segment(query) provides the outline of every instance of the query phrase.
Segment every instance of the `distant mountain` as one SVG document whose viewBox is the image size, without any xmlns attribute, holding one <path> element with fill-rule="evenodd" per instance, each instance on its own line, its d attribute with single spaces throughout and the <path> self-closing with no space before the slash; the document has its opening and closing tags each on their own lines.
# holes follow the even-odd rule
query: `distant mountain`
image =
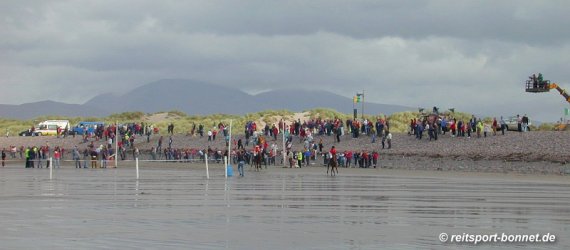
<svg viewBox="0 0 570 250">
<path fill-rule="evenodd" d="M 253 95 L 248 94 L 238 89 L 213 84 L 189 80 L 169 79 L 153 82 L 135 89 L 121 96 L 109 94 L 98 95 L 82 105 L 46 102 L 18 105 L 0 105 L 0 116 L 13 118 L 26 119 L 43 115 L 92 116 L 105 116 L 115 113 L 133 111 L 141 111 L 147 113 L 176 110 L 184 112 L 190 115 L 199 115 L 216 113 L 233 114 L 242 114 L 272 109 L 285 109 L 297 112 L 315 108 L 331 108 L 346 113 L 352 113 L 352 100 L 348 98 L 326 91 L 312 90 L 276 90 Z M 412 110 L 413 108 L 402 106 L 371 103 L 365 103 L 364 110 L 366 114 L 389 114 L 401 111 Z"/>
<path fill-rule="evenodd" d="M 0 118 L 21 119 L 31 119 L 35 117 L 49 115 L 76 116 L 92 116 L 97 117 L 109 115 L 109 114 L 98 107 L 93 107 L 88 105 L 72 104 L 50 101 L 41 101 L 39 102 L 29 103 L 18 105 L 10 105 L 0 104 Z"/>
<path fill-rule="evenodd" d="M 122 96 L 114 96 L 107 94 L 96 96 L 89 101 L 84 105 L 98 106 L 102 105 L 112 113 L 132 111 L 140 111 L 148 113 L 176 110 L 182 111 L 188 114 L 207 114 L 218 113 L 239 114 L 246 113 L 243 111 L 254 106 L 254 100 L 251 100 L 252 96 L 240 90 L 228 87 L 195 81 L 185 80 L 161 80 L 137 88 Z"/>
</svg>

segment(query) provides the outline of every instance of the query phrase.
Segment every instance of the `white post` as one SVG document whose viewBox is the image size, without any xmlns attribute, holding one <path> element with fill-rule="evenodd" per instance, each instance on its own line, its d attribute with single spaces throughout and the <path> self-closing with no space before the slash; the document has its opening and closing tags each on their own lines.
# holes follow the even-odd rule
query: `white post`
<svg viewBox="0 0 570 250">
<path fill-rule="evenodd" d="M 227 176 L 228 166 L 227 168 L 228 164 L 228 157 L 226 156 L 224 156 L 225 172 L 225 177 L 227 180 L 228 174 Z"/>
<path fill-rule="evenodd" d="M 135 157 L 136 169 L 136 178 L 138 181 L 139 177 L 139 161 L 138 156 L 136 159 Z"/>
<path fill-rule="evenodd" d="M 208 161 L 208 157 L 207 152 L 204 152 L 205 159 L 206 171 L 207 179 L 209 179 L 209 174 Z"/>
<path fill-rule="evenodd" d="M 116 125 L 115 136 L 115 158 L 114 156 L 115 166 L 113 167 L 117 168 L 118 167 L 117 163 L 118 165 L 118 122 L 116 121 L 115 127 Z"/>
<path fill-rule="evenodd" d="M 50 168 L 50 180 L 52 180 L 53 172 L 53 160 L 51 156 L 49 159 L 48 167 Z"/>
</svg>

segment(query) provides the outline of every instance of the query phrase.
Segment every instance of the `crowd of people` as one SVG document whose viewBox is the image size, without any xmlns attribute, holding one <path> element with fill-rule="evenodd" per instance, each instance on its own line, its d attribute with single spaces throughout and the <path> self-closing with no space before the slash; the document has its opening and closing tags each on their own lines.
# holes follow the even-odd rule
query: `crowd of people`
<svg viewBox="0 0 570 250">
<path fill-rule="evenodd" d="M 231 142 L 234 148 L 229 155 L 231 163 L 238 164 L 240 158 L 245 163 L 251 165 L 255 159 L 260 159 L 261 164 L 266 166 L 286 162 L 291 167 L 297 167 L 308 166 L 322 158 L 325 165 L 330 161 L 332 156 L 323 151 L 322 137 L 317 144 L 315 137 L 326 136 L 334 136 L 336 142 L 340 142 L 342 137 L 349 133 L 354 139 L 366 134 L 373 138 L 372 143 L 378 136 L 382 137 L 382 147 L 391 148 L 391 134 L 388 130 L 388 121 L 380 117 L 375 124 L 367 120 L 348 120 L 344 123 L 339 119 L 311 119 L 306 121 L 296 120 L 288 123 L 282 120 L 275 124 L 267 124 L 259 129 L 255 121 L 250 121 L 245 124 L 244 135 L 230 142 L 228 130 L 228 125 L 220 122 L 207 131 L 208 143 L 216 140 L 218 132 L 222 133 L 227 147 Z M 85 132 L 82 136 L 82 141 L 86 146 L 80 149 L 76 146 L 67 152 L 77 168 L 99 168 L 104 168 L 116 157 L 121 160 L 137 158 L 142 154 L 146 155 L 146 160 L 180 162 L 195 161 L 204 161 L 206 157 L 210 160 L 221 164 L 223 157 L 229 156 L 227 150 L 220 150 L 208 147 L 203 149 L 193 148 L 178 148 L 173 145 L 174 124 L 169 124 L 168 129 L 168 146 L 164 145 L 165 137 L 161 135 L 158 130 L 151 125 L 142 123 L 130 123 L 117 126 L 113 125 L 96 127 L 92 132 Z M 53 166 L 59 166 L 66 152 L 63 147 L 55 147 L 51 149 L 48 144 L 40 147 L 34 146 L 17 148 L 12 145 L 9 150 L 3 149 L 3 160 L 9 156 L 15 160 L 18 153 L 21 159 L 25 159 L 27 168 L 46 166 L 49 158 L 53 158 Z M 340 166 L 349 167 L 354 159 L 354 166 L 368 167 L 376 165 L 378 152 L 358 151 L 347 150 L 334 156 Z M 155 134 L 159 137 L 149 151 L 141 152 L 134 143 L 143 143 L 143 136 L 146 136 L 146 143 L 151 143 L 150 137 Z M 204 137 L 204 126 L 193 124 L 190 135 Z M 285 152 L 274 143 L 270 144 L 266 141 L 271 137 L 275 142 L 279 136 L 285 138 Z M 294 142 L 294 138 L 298 138 L 303 149 L 292 150 Z M 62 133 L 61 137 L 66 137 L 68 133 Z M 117 132 L 119 140 L 115 142 L 116 137 Z M 114 155 L 116 146 L 118 155 Z"/>
<path fill-rule="evenodd" d="M 201 137 L 208 136 L 206 145 L 215 142 L 220 133 L 225 141 L 226 147 L 222 150 L 208 146 L 203 148 L 190 148 L 176 147 L 173 139 L 174 125 L 170 123 L 166 136 L 160 135 L 159 130 L 151 125 L 142 123 L 131 123 L 117 126 L 113 125 L 97 127 L 92 133 L 82 134 L 85 145 L 81 150 L 77 146 L 67 150 L 62 147 L 55 147 L 51 149 L 49 145 L 24 147 L 18 148 L 14 146 L 2 150 L 3 163 L 8 157 L 25 159 L 27 168 L 46 166 L 46 159 L 53 158 L 53 167 L 58 167 L 66 152 L 71 155 L 71 161 L 75 162 L 76 168 L 87 168 L 89 164 L 92 168 L 108 166 L 108 162 L 116 157 L 121 160 L 140 158 L 151 161 L 188 162 L 203 161 L 207 159 L 216 163 L 222 163 L 225 156 L 229 158 L 230 162 L 234 164 L 244 163 L 250 165 L 257 161 L 266 167 L 270 165 L 286 165 L 291 168 L 323 164 L 327 166 L 332 160 L 342 167 L 357 167 L 368 168 L 377 166 L 381 149 L 390 149 L 392 145 L 392 136 L 389 121 L 384 117 L 378 117 L 373 121 L 366 119 L 349 119 L 344 122 L 337 118 L 331 119 L 316 119 L 281 121 L 273 124 L 267 123 L 260 127 L 255 121 L 248 121 L 243 128 L 243 135 L 235 136 L 230 143 L 228 124 L 221 122 L 207 130 L 206 135 L 204 124 L 192 124 L 192 128 L 188 135 Z M 449 116 L 435 114 L 411 120 L 409 134 L 423 140 L 425 132 L 430 141 L 449 133 L 451 137 L 463 137 L 496 135 L 498 132 L 505 133 L 506 124 L 502 117 L 487 124 L 473 115 L 468 121 L 459 120 Z M 347 138 L 358 138 L 363 136 L 368 136 L 373 144 L 380 140 L 376 150 L 358 150 L 344 148 L 333 155 L 325 150 L 323 138 L 332 137 L 335 144 Z M 528 129 L 528 117 L 518 116 L 520 132 Z M 141 151 L 136 145 L 145 141 L 143 136 L 146 136 L 146 144 L 154 144 L 148 149 Z M 276 144 L 277 139 L 283 137 L 285 142 L 283 150 Z M 227 148 L 231 142 L 232 150 L 228 153 Z M 151 136 L 156 136 L 159 138 L 151 141 Z"/>
<path fill-rule="evenodd" d="M 190 148 L 176 147 L 173 138 L 175 125 L 169 124 L 166 136 L 160 134 L 159 130 L 152 125 L 141 123 L 131 123 L 117 126 L 113 125 L 98 127 L 91 132 L 82 134 L 85 145 L 81 150 L 77 147 L 67 150 L 60 146 L 52 149 L 49 145 L 24 147 L 11 146 L 2 150 L 2 164 L 7 158 L 16 159 L 19 154 L 19 159 L 25 159 L 26 168 L 45 167 L 49 158 L 53 159 L 53 166 L 57 168 L 67 152 L 77 168 L 88 168 L 107 167 L 109 161 L 117 157 L 121 160 L 133 159 L 141 157 L 148 161 L 192 162 L 208 160 L 217 163 L 222 163 L 224 158 L 228 156 L 231 163 L 253 165 L 257 160 L 265 167 L 272 165 L 286 165 L 291 168 L 323 164 L 327 167 L 332 160 L 342 167 L 357 167 L 368 168 L 377 166 L 381 149 L 390 149 L 392 145 L 392 135 L 389 130 L 391 123 L 384 117 L 378 117 L 373 121 L 366 119 L 349 119 L 344 122 L 337 118 L 332 119 L 282 120 L 276 123 L 259 126 L 255 121 L 248 121 L 243 128 L 243 135 L 235 136 L 230 143 L 228 124 L 220 122 L 208 129 L 202 124 L 192 124 L 192 128 L 188 135 L 202 137 L 207 136 L 207 144 L 213 143 L 222 134 L 226 146 L 222 150 L 208 146 L 204 148 Z M 474 116 L 467 120 L 456 119 L 451 115 L 440 115 L 436 112 L 410 121 L 409 134 L 419 139 L 437 140 L 448 133 L 450 137 L 486 137 L 490 135 L 504 134 L 507 126 L 503 117 L 486 122 Z M 332 155 L 324 150 L 323 140 L 324 136 L 333 138 L 334 143 L 338 143 L 348 138 L 370 137 L 372 143 L 381 142 L 375 150 L 357 150 L 345 148 Z M 518 131 L 528 131 L 529 118 L 525 115 L 521 116 L 517 115 Z M 148 144 L 157 143 L 142 151 L 134 144 L 144 143 L 144 135 Z M 285 142 L 283 150 L 276 144 L 277 139 L 283 137 Z M 226 148 L 231 142 L 233 149 L 229 153 Z M 159 138 L 151 142 L 150 138 L 155 135 Z"/>
<path fill-rule="evenodd" d="M 480 118 L 476 118 L 473 114 L 470 119 L 466 121 L 457 119 L 450 116 L 441 115 L 433 113 L 435 114 L 426 115 L 422 118 L 418 119 L 411 119 L 408 134 L 413 135 L 420 140 L 424 138 L 424 133 L 427 132 L 427 138 L 430 140 L 437 140 L 439 135 L 445 135 L 449 133 L 451 137 L 464 137 L 471 138 L 473 136 L 478 138 L 490 135 L 496 136 L 499 131 L 503 136 L 507 129 L 507 123 L 501 115 L 499 120 L 495 117 L 491 122 L 485 122 Z M 517 115 L 516 119 L 517 123 L 517 131 L 522 132 L 529 131 L 529 118 L 525 115 L 523 116 Z"/>
</svg>

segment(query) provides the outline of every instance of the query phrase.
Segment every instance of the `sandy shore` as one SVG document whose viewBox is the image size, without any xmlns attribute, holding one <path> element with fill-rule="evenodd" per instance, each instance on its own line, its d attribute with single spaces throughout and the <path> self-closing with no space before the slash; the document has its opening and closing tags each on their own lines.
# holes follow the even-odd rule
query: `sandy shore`
<svg viewBox="0 0 570 250">
<path fill-rule="evenodd" d="M 247 166 L 245 177 L 224 178 L 222 165 L 211 167 L 210 179 L 205 178 L 204 166 L 200 164 L 161 163 L 153 166 L 142 165 L 139 181 L 130 162 L 125 162 L 116 169 L 77 169 L 65 167 L 54 171 L 52 180 L 47 169 L 25 169 L 15 166 L 0 169 L 0 205 L 3 225 L 0 229 L 0 238 L 4 249 L 265 249 L 445 249 L 471 248 L 468 244 L 442 243 L 437 236 L 441 234 L 491 234 L 495 233 L 524 234 L 549 233 L 557 236 L 556 243 L 486 243 L 472 247 L 485 249 L 500 245 L 501 249 L 570 249 L 570 243 L 565 236 L 569 229 L 570 186 L 567 176 L 482 173 L 450 171 L 416 171 L 389 169 L 341 169 L 337 177 L 328 177 L 323 167 L 286 168 L 270 167 L 259 172 L 250 171 Z M 32 239 L 21 235 L 34 235 Z"/>
<path fill-rule="evenodd" d="M 419 140 L 406 134 L 394 134 L 391 149 L 382 149 L 379 138 L 375 143 L 371 143 L 372 137 L 362 136 L 356 139 L 348 136 L 342 137 L 340 143 L 335 142 L 333 136 L 316 136 L 315 141 L 323 140 L 324 149 L 328 150 L 333 145 L 340 151 L 378 151 L 380 155 L 380 168 L 397 169 L 475 172 L 539 174 L 570 174 L 570 140 L 570 132 L 554 132 L 535 131 L 526 133 L 508 132 L 504 135 L 490 136 L 478 138 L 453 138 L 448 135 L 441 135 L 437 141 Z M 48 144 L 52 147 L 59 146 L 67 149 L 67 160 L 72 149 L 76 144 L 81 150 L 88 145 L 79 137 L 58 138 L 54 137 L 1 137 L 0 142 L 0 147 L 8 149 L 10 145 L 21 146 L 40 146 Z M 176 134 L 172 136 L 174 148 L 186 148 L 203 149 L 209 146 L 213 149 L 224 149 L 224 142 L 218 137 L 216 141 L 210 142 L 204 137 Z M 149 152 L 151 148 L 157 144 L 159 135 L 152 135 L 148 144 L 145 137 L 136 138 L 135 145 L 143 152 Z M 298 138 L 294 138 L 293 150 L 302 149 L 303 145 Z M 274 143 L 281 149 L 283 144 L 279 136 L 275 142 L 272 138 L 268 140 L 269 145 Z M 169 136 L 163 135 L 163 147 L 167 146 Z M 97 146 L 105 142 L 90 140 Z M 244 139 L 244 135 L 235 135 L 236 139 Z M 323 161 L 319 159 L 315 165 L 321 166 Z"/>
</svg>

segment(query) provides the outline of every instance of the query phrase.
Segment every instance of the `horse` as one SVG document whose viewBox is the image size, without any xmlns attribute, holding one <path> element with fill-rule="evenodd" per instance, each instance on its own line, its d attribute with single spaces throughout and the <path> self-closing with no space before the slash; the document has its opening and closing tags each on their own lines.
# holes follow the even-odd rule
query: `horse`
<svg viewBox="0 0 570 250">
<path fill-rule="evenodd" d="M 336 176 L 334 175 L 338 174 L 338 164 L 337 160 L 336 155 L 333 155 L 329 160 L 329 161 L 327 165 L 327 175 L 329 172 L 329 167 L 330 165 L 331 172 L 331 176 Z M 335 174 L 335 170 L 336 168 L 336 172 Z"/>
<path fill-rule="evenodd" d="M 262 156 L 261 152 L 254 152 L 253 159 L 253 165 L 255 166 L 255 170 L 258 171 L 261 169 L 262 169 L 261 164 L 262 160 Z"/>
</svg>

